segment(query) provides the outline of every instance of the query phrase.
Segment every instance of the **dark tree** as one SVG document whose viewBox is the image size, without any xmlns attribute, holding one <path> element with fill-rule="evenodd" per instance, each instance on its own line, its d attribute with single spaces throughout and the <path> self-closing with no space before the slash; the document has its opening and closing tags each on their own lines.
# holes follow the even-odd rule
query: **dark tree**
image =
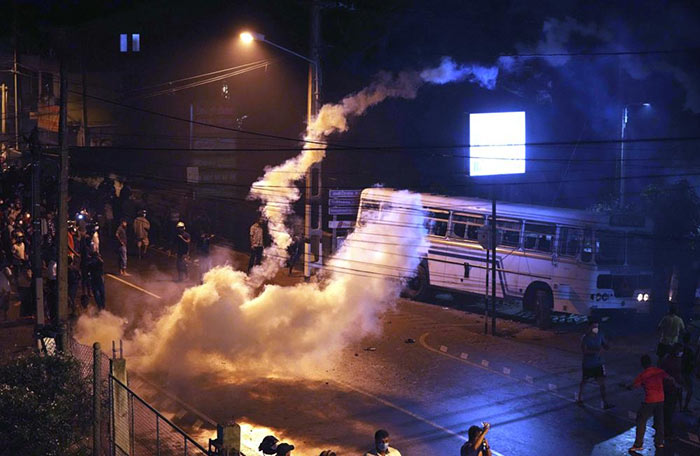
<svg viewBox="0 0 700 456">
<path fill-rule="evenodd" d="M 87 378 L 81 371 L 78 361 L 67 355 L 45 356 L 35 353 L 12 360 L 0 367 L 0 450 L 0 455 L 86 455 L 90 453 L 91 406 L 91 389 Z"/>
</svg>

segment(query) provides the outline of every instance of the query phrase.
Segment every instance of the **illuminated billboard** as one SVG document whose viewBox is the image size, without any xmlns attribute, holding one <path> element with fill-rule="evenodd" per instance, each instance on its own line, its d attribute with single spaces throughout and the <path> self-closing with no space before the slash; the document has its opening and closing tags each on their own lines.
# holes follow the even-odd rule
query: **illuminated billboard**
<svg viewBox="0 0 700 456">
<path fill-rule="evenodd" d="M 525 111 L 513 112 L 487 113 L 470 114 L 469 122 L 470 128 L 469 168 L 471 176 L 477 176 L 524 173 L 526 156 L 525 145 L 526 140 L 525 131 Z"/>
</svg>

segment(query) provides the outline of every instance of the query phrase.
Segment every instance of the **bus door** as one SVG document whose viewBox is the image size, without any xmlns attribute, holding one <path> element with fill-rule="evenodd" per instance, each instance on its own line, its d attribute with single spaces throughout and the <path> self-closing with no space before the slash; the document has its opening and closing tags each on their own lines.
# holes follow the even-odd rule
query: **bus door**
<svg viewBox="0 0 700 456">
<path fill-rule="evenodd" d="M 497 226 L 499 242 L 497 253 L 497 296 L 503 296 L 504 291 L 507 296 L 513 296 L 520 295 L 520 285 L 522 278 L 520 273 L 523 267 L 523 259 L 521 251 L 522 235 L 522 221 L 511 219 L 502 219 L 497 217 Z M 489 264 L 489 271 L 491 270 L 491 265 Z M 489 272 L 489 280 L 492 275 Z"/>
</svg>

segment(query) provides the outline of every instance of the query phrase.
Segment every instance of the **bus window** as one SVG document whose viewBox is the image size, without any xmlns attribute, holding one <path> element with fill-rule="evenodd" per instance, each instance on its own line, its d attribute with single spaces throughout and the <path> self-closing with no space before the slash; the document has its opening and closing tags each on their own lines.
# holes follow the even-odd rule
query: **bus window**
<svg viewBox="0 0 700 456">
<path fill-rule="evenodd" d="M 456 237 L 463 239 L 474 240 L 478 240 L 478 231 L 484 225 L 484 221 L 483 217 L 477 216 L 472 216 L 464 214 L 454 213 L 452 220 L 452 234 Z"/>
<path fill-rule="evenodd" d="M 591 262 L 593 255 L 593 250 L 592 231 L 589 229 L 585 229 L 583 232 L 582 248 L 581 253 L 581 262 Z"/>
<path fill-rule="evenodd" d="M 525 223 L 524 247 L 525 249 L 545 252 L 551 252 L 553 247 L 553 242 L 556 231 L 556 227 L 552 225 Z"/>
<path fill-rule="evenodd" d="M 581 248 L 582 234 L 581 230 L 575 228 L 565 227 L 561 227 L 558 247 L 559 255 L 573 257 L 577 257 Z"/>
<path fill-rule="evenodd" d="M 517 222 L 511 221 L 499 220 L 497 217 L 497 229 L 502 232 L 502 237 L 501 244 L 505 246 L 514 247 L 520 247 L 521 222 Z"/>
<path fill-rule="evenodd" d="M 426 216 L 425 220 L 427 229 L 429 234 L 442 237 L 446 236 L 447 232 L 449 217 L 449 212 L 441 210 L 431 209 L 426 210 Z"/>
<path fill-rule="evenodd" d="M 625 261 L 625 237 L 623 232 L 605 231 L 596 231 L 596 262 L 601 265 L 623 265 Z"/>
</svg>

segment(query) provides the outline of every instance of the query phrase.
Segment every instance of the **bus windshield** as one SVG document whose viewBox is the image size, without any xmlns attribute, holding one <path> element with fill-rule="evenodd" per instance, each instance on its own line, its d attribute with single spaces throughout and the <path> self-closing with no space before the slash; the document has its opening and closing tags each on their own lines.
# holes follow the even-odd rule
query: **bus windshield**
<svg viewBox="0 0 700 456">
<path fill-rule="evenodd" d="M 648 235 L 637 233 L 628 233 L 627 256 L 627 260 L 628 264 L 636 266 L 650 266 L 652 263 L 652 257 L 653 253 L 651 240 Z"/>
<path fill-rule="evenodd" d="M 604 231 L 598 231 L 596 234 L 596 262 L 601 265 L 623 265 L 625 261 L 625 238 L 624 233 L 620 232 Z"/>
</svg>

